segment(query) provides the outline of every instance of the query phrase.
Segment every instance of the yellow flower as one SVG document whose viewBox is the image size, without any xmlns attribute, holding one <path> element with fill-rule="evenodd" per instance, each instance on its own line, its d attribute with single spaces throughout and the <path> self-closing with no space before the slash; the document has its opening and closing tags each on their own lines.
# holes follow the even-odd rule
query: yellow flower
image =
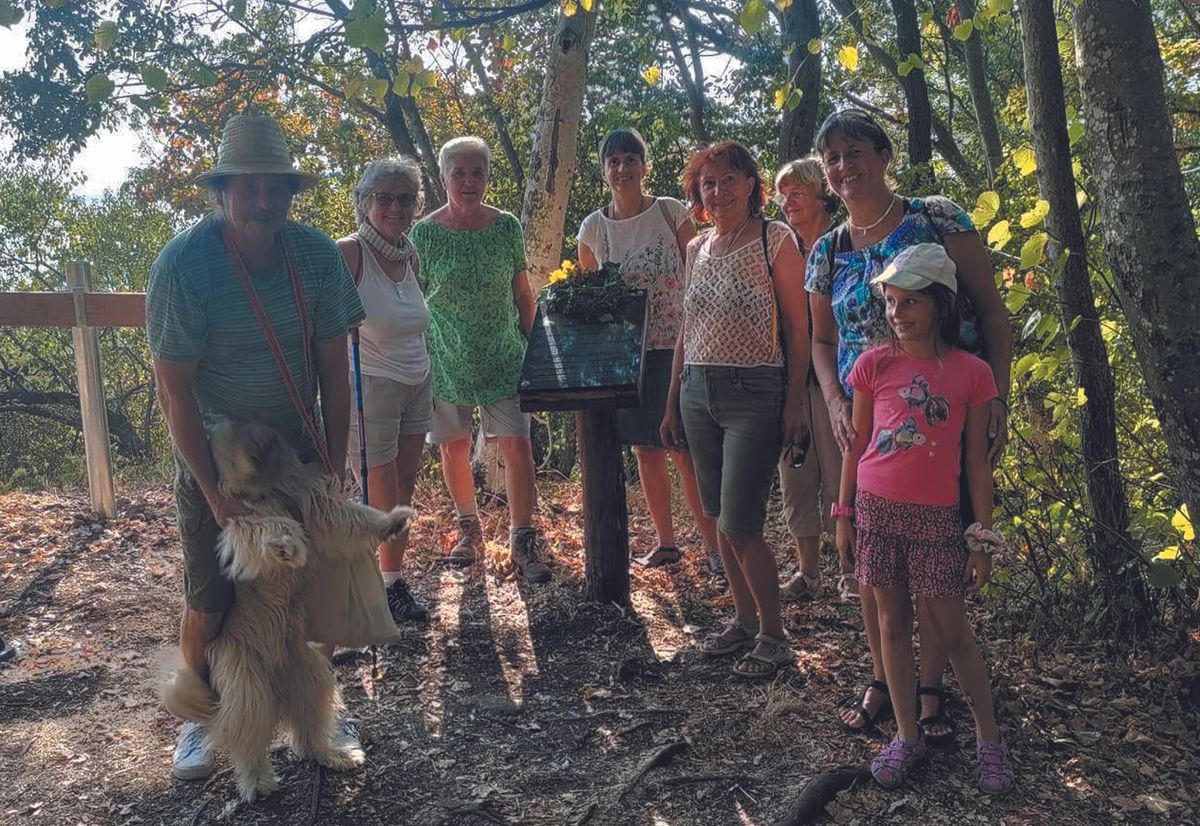
<svg viewBox="0 0 1200 826">
<path fill-rule="evenodd" d="M 548 283 L 555 284 L 566 280 L 568 274 L 561 268 L 554 271 L 548 276 Z"/>
</svg>

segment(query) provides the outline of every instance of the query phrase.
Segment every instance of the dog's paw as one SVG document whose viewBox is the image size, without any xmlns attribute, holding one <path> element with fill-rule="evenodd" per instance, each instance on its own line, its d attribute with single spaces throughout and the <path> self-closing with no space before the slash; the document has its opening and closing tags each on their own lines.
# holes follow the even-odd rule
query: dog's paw
<svg viewBox="0 0 1200 826">
<path fill-rule="evenodd" d="M 413 514 L 412 508 L 405 506 L 396 506 L 389 511 L 386 516 L 387 520 L 381 538 L 387 539 L 400 534 L 408 530 L 410 526 Z"/>
<path fill-rule="evenodd" d="M 265 544 L 268 553 L 278 560 L 284 566 L 296 568 L 304 566 L 307 560 L 308 550 L 307 544 L 299 537 L 286 537 L 282 536 L 268 539 Z"/>
<path fill-rule="evenodd" d="M 337 771 L 346 771 L 360 767 L 365 763 L 365 754 L 361 748 L 337 748 L 332 746 L 321 754 L 316 755 L 317 762 L 329 769 Z"/>
<path fill-rule="evenodd" d="M 266 797 L 279 789 L 279 783 L 273 772 L 268 772 L 260 776 L 243 778 L 238 780 L 238 792 L 241 799 L 247 803 L 252 803 L 256 800 Z"/>
</svg>

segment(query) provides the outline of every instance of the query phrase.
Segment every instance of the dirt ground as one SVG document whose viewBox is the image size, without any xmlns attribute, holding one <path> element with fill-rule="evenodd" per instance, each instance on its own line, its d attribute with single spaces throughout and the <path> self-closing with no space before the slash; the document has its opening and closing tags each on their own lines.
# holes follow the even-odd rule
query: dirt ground
<svg viewBox="0 0 1200 826">
<path fill-rule="evenodd" d="M 283 788 L 263 803 L 239 805 L 223 758 L 210 782 L 177 782 L 169 776 L 176 721 L 158 707 L 153 691 L 159 656 L 174 643 L 180 605 L 180 556 L 167 488 L 124 491 L 119 518 L 101 525 L 89 517 L 83 494 L 0 494 L 0 635 L 22 647 L 21 657 L 0 669 L 0 823 L 7 824 L 493 824 L 772 824 L 811 776 L 842 764 L 861 765 L 882 742 L 842 734 L 835 723 L 835 705 L 870 675 L 856 606 L 836 602 L 831 558 L 826 558 L 826 596 L 784 610 L 797 664 L 768 684 L 746 684 L 729 673 L 730 662 L 698 658 L 694 641 L 731 613 L 730 603 L 692 554 L 671 571 L 634 571 L 632 611 L 582 602 L 581 506 L 576 485 L 543 485 L 544 526 L 554 550 L 555 581 L 539 588 L 520 587 L 505 573 L 507 533 L 502 509 L 484 513 L 490 558 L 463 575 L 435 562 L 453 540 L 444 495 L 423 483 L 406 580 L 434 612 L 429 625 L 406 625 L 401 644 L 381 650 L 376 674 L 365 651 L 338 654 L 337 673 L 368 750 L 368 766 L 349 775 L 320 772 L 277 748 L 273 759 Z M 1086 642 L 1086 628 L 1047 641 L 995 623 L 985 600 L 974 609 L 1018 775 L 1018 788 L 1005 799 L 989 799 L 973 786 L 969 715 L 961 702 L 954 709 L 962 749 L 934 756 L 905 788 L 891 793 L 870 785 L 843 793 L 828 807 L 827 820 L 838 823 L 1183 823 L 1200 821 L 1196 735 L 1200 704 L 1200 656 L 1195 631 L 1125 652 Z M 652 535 L 636 489 L 631 490 L 633 550 L 644 553 Z M 781 531 L 771 535 L 786 570 L 792 563 Z M 695 535 L 683 534 L 685 550 L 698 549 Z M 665 759 L 638 776 L 656 754 Z"/>
</svg>

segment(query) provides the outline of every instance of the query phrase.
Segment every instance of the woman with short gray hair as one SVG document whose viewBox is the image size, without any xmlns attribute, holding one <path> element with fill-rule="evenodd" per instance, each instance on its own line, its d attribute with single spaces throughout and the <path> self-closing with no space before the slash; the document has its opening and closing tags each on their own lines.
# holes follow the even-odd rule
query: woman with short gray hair
<svg viewBox="0 0 1200 826">
<path fill-rule="evenodd" d="M 336 242 L 355 280 L 367 316 L 360 329 L 360 347 L 369 504 L 387 512 L 394 506 L 411 504 L 426 434 L 432 427 L 430 361 L 425 339 L 430 317 L 420 282 L 420 261 L 406 233 L 423 207 L 421 166 L 408 157 L 379 159 L 368 164 L 353 192 L 358 231 Z M 387 589 L 388 605 L 396 622 L 427 620 L 427 609 L 414 599 L 400 573 L 408 536 L 407 531 L 379 544 L 380 569 Z M 351 416 L 351 444 L 358 443 L 357 417 Z"/>
</svg>

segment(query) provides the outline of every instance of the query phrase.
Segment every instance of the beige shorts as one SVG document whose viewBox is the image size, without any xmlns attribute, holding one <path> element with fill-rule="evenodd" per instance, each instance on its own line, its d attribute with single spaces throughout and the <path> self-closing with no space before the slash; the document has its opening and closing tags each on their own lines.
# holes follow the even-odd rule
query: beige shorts
<svg viewBox="0 0 1200 826">
<path fill-rule="evenodd" d="M 830 505 L 838 498 L 842 461 L 842 455 L 834 437 L 826 405 L 818 383 L 814 381 L 809 387 L 810 430 L 812 438 L 805 462 L 800 468 L 791 468 L 786 450 L 779 463 L 783 516 L 793 539 L 819 536 L 827 522 Z M 827 527 L 832 533 L 832 524 Z"/>
<path fill-rule="evenodd" d="M 385 377 L 362 375 L 362 382 L 366 443 L 367 465 L 371 468 L 393 463 L 398 455 L 400 438 L 404 436 L 423 436 L 431 430 L 433 422 L 431 389 L 429 376 L 419 385 L 409 385 Z M 359 441 L 356 409 L 351 416 L 348 451 L 351 457 L 351 464 L 357 468 Z"/>
<path fill-rule="evenodd" d="M 515 396 L 481 406 L 457 405 L 435 398 L 433 400 L 433 423 L 428 442 L 435 444 L 442 444 L 470 436 L 475 409 L 480 410 L 481 426 L 486 438 L 509 437 L 530 438 L 530 414 L 520 411 L 519 398 Z"/>
</svg>

